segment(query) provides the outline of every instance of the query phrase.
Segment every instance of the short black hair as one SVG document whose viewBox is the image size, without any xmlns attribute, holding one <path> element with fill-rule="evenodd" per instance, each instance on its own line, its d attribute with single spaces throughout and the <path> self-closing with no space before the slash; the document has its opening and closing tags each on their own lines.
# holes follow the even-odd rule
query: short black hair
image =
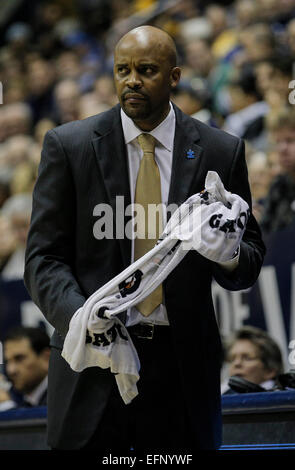
<svg viewBox="0 0 295 470">
<path fill-rule="evenodd" d="M 9 341 L 13 341 L 26 338 L 30 341 L 31 346 L 35 353 L 39 355 L 44 349 L 49 348 L 50 339 L 45 329 L 37 327 L 30 327 L 18 326 L 9 330 L 5 336 L 3 343 Z"/>
<path fill-rule="evenodd" d="M 231 80 L 230 85 L 232 86 L 241 88 L 244 93 L 248 95 L 252 95 L 256 97 L 257 100 L 262 100 L 262 96 L 257 87 L 257 80 L 255 72 L 253 66 L 246 65 L 240 69 L 239 75 L 235 79 Z"/>
<path fill-rule="evenodd" d="M 228 339 L 226 347 L 226 356 L 228 357 L 230 350 L 236 341 L 241 340 L 247 340 L 251 342 L 257 348 L 259 352 L 260 358 L 266 368 L 269 370 L 275 369 L 277 375 L 283 373 L 284 368 L 282 356 L 280 348 L 274 339 L 265 331 L 259 328 L 255 327 L 251 325 L 245 325 L 238 330 L 234 331 L 230 338 Z"/>
</svg>

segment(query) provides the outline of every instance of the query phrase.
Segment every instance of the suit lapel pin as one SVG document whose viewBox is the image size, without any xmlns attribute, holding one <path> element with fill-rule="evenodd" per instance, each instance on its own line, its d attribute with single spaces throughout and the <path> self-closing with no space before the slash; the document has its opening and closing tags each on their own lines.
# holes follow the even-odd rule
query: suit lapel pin
<svg viewBox="0 0 295 470">
<path fill-rule="evenodd" d="M 189 159 L 194 159 L 196 156 L 193 150 L 189 149 L 186 154 L 186 158 Z"/>
</svg>

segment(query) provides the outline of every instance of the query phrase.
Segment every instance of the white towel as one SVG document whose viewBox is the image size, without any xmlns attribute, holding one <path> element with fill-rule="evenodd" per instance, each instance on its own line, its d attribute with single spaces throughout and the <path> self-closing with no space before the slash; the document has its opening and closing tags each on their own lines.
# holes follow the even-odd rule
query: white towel
<svg viewBox="0 0 295 470">
<path fill-rule="evenodd" d="M 210 260 L 217 261 L 225 261 L 231 258 L 238 247 L 245 228 L 249 212 L 248 204 L 237 195 L 232 194 L 225 190 L 219 176 L 214 172 L 208 172 L 205 184 L 205 190 L 192 196 L 173 213 L 155 247 L 91 295 L 80 309 L 72 317 L 64 343 L 62 354 L 73 370 L 79 372 L 88 367 L 96 366 L 109 369 L 114 373 L 120 393 L 124 402 L 128 405 L 138 393 L 136 384 L 139 379 L 140 361 L 127 329 L 116 315 L 137 304 L 152 292 L 168 275 L 183 258 L 190 249 L 195 249 Z"/>
</svg>

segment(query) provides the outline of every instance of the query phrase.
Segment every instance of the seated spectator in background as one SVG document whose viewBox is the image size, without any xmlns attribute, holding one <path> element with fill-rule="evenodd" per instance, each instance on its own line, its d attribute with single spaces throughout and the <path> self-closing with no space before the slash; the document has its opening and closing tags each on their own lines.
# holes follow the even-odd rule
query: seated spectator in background
<svg viewBox="0 0 295 470">
<path fill-rule="evenodd" d="M 276 44 L 276 38 L 274 33 L 269 24 L 261 22 L 262 23 L 257 23 L 251 24 L 243 29 L 240 33 L 240 41 L 243 47 L 244 52 L 243 63 L 250 63 L 254 64 L 259 61 L 267 59 L 273 56 L 275 50 Z"/>
<path fill-rule="evenodd" d="M 79 104 L 80 94 L 79 87 L 76 81 L 71 79 L 65 79 L 58 83 L 55 88 L 54 92 L 55 104 L 54 120 L 58 125 L 66 123 L 75 120 L 79 119 Z"/>
<path fill-rule="evenodd" d="M 276 176 L 271 185 L 267 196 L 265 202 L 264 208 L 260 222 L 261 227 L 264 232 L 269 232 L 283 229 L 295 221 L 295 108 L 290 106 L 281 110 L 269 123 L 269 130 L 278 154 L 278 161 L 282 172 Z"/>
<path fill-rule="evenodd" d="M 210 94 L 205 81 L 199 78 L 195 78 L 191 80 L 185 80 L 181 81 L 172 94 L 172 101 L 185 113 L 209 125 L 217 127 L 210 110 L 208 106 L 209 102 Z"/>
<path fill-rule="evenodd" d="M 47 395 L 48 369 L 50 353 L 49 341 L 49 337 L 43 329 L 39 328 L 18 326 L 7 333 L 3 343 L 5 368 L 8 379 L 12 384 L 12 388 L 9 391 L 9 398 L 14 401 L 14 407 L 33 406 L 37 406 L 46 405 Z"/>
<path fill-rule="evenodd" d="M 73 51 L 67 50 L 59 53 L 58 57 L 56 59 L 55 65 L 57 76 L 57 80 L 71 79 L 77 81 L 78 81 L 82 72 L 82 67 L 79 58 L 78 54 Z"/>
<path fill-rule="evenodd" d="M 225 359 L 228 364 L 228 377 L 237 376 L 255 384 L 259 385 L 267 390 L 269 390 L 276 386 L 276 379 L 278 375 L 283 373 L 283 365 L 281 352 L 279 347 L 275 341 L 264 331 L 258 328 L 251 326 L 245 326 L 240 329 L 235 331 L 225 346 Z M 227 382 L 222 385 L 222 393 L 232 393 Z"/>
<path fill-rule="evenodd" d="M 208 79 L 213 69 L 214 65 L 214 59 L 210 44 L 208 40 L 199 38 L 189 39 L 184 43 L 184 49 L 186 64 L 188 66 L 189 74 L 187 73 L 187 76 L 196 77 L 200 77 L 206 79 Z M 184 68 L 184 72 L 183 76 L 186 75 Z"/>
<path fill-rule="evenodd" d="M 248 169 L 249 181 L 252 198 L 252 209 L 257 221 L 260 221 L 265 199 L 268 193 L 271 181 L 271 172 L 267 154 L 263 152 L 257 152 L 252 155 L 248 164 Z"/>
<path fill-rule="evenodd" d="M 1 272 L 1 277 L 6 280 L 19 279 L 23 279 L 24 269 L 24 265 L 25 249 L 32 208 L 32 198 L 31 194 L 21 193 L 11 197 L 3 204 L 1 212 L 2 215 L 7 218 L 10 224 L 13 235 L 16 241 L 16 247 L 14 252 L 10 256 Z"/>
<path fill-rule="evenodd" d="M 273 87 L 273 77 L 274 71 L 273 60 L 269 58 L 256 62 L 253 67 L 254 69 L 256 80 L 256 86 L 264 101 L 267 101 L 270 93 Z"/>
<path fill-rule="evenodd" d="M 268 111 L 268 105 L 263 101 L 260 93 L 257 88 L 255 74 L 252 68 L 247 66 L 241 69 L 240 76 L 236 79 L 231 81 L 229 85 L 230 105 L 230 113 L 224 121 L 223 130 L 237 136 L 245 139 L 251 143 L 252 147 L 258 150 L 263 150 L 266 145 L 264 136 L 265 130 L 264 118 Z"/>
<path fill-rule="evenodd" d="M 34 140 L 30 136 L 24 135 L 17 135 L 7 139 L 5 143 L 5 157 L 3 163 L 8 167 L 14 169 L 20 164 L 26 162 L 30 159 L 30 155 L 35 144 Z"/>
<path fill-rule="evenodd" d="M 30 135 L 32 128 L 32 113 L 30 107 L 25 103 L 14 103 L 12 104 L 8 104 L 4 106 L 5 130 L 5 139 L 9 137 L 18 136 L 19 134 Z"/>
</svg>

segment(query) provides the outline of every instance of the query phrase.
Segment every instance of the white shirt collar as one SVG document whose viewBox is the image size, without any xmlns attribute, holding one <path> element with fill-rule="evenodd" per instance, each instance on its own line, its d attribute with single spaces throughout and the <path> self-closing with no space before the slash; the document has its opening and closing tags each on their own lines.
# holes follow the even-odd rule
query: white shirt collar
<svg viewBox="0 0 295 470">
<path fill-rule="evenodd" d="M 48 376 L 46 376 L 38 386 L 31 392 L 25 395 L 24 396 L 25 400 L 29 403 L 34 406 L 38 405 L 40 399 L 46 390 L 48 385 Z"/>
<path fill-rule="evenodd" d="M 171 152 L 173 149 L 174 132 L 171 132 L 175 125 L 175 113 L 173 107 L 170 102 L 170 110 L 167 116 L 156 128 L 149 132 L 152 135 L 167 149 Z M 122 125 L 125 143 L 128 144 L 138 137 L 143 131 L 136 126 L 132 119 L 128 117 L 121 107 L 121 113 Z"/>
<path fill-rule="evenodd" d="M 275 385 L 275 381 L 271 379 L 266 381 L 265 381 L 261 383 L 260 382 L 260 386 L 261 386 L 267 390 L 268 390 L 272 389 Z"/>
</svg>

